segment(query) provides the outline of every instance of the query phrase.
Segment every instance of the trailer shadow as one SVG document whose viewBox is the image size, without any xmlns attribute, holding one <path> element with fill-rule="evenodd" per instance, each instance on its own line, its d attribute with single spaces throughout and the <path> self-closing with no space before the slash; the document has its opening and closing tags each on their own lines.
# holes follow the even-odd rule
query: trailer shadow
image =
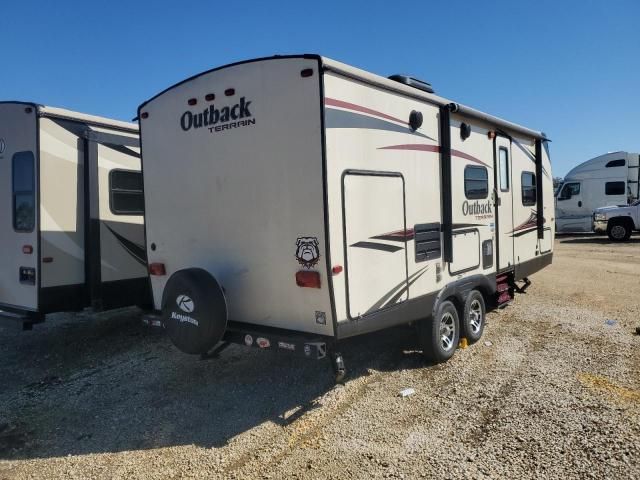
<svg viewBox="0 0 640 480">
<path fill-rule="evenodd" d="M 14 332 L 0 327 L 0 460 L 44 458 L 158 448 L 193 444 L 208 448 L 220 447 L 239 434 L 267 422 L 286 426 L 320 405 L 317 399 L 335 386 L 329 361 L 301 360 L 285 353 L 265 352 L 238 346 L 227 348 L 217 359 L 203 360 L 178 352 L 161 332 L 148 330 L 139 323 L 139 311 L 121 311 L 92 317 L 87 315 L 57 315 L 31 332 Z M 423 368 L 425 364 L 420 355 L 412 352 L 414 337 L 410 328 L 397 328 L 347 341 L 342 347 L 350 379 L 369 374 L 369 369 L 384 370 Z"/>
</svg>

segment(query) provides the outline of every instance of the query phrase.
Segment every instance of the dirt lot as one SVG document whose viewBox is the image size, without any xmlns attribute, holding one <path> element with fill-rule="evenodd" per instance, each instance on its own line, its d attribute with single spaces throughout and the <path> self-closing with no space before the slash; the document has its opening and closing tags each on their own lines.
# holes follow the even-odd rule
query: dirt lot
<svg viewBox="0 0 640 480">
<path fill-rule="evenodd" d="M 128 311 L 99 315 L 58 315 L 27 333 L 0 328 L 0 479 L 27 478 L 435 478 L 640 478 L 640 337 L 632 334 L 640 322 L 640 238 L 619 246 L 594 236 L 557 238 L 554 265 L 532 277 L 533 286 L 510 307 L 490 314 L 484 337 L 478 344 L 460 350 L 446 365 L 426 366 L 415 347 L 411 329 L 403 328 L 354 339 L 345 345 L 344 354 L 351 375 L 345 386 L 334 387 L 328 363 L 297 360 L 289 356 L 231 347 L 214 360 L 204 361 L 179 353 L 160 332 L 150 332 L 139 324 L 139 311 Z M 398 391 L 411 386 L 417 393 L 407 398 L 398 398 Z"/>
</svg>

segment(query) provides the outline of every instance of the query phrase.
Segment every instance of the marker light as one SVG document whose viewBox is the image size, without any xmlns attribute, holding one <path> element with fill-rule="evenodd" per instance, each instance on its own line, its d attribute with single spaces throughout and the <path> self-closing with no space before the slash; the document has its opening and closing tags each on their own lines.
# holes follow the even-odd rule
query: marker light
<svg viewBox="0 0 640 480">
<path fill-rule="evenodd" d="M 335 275 L 339 274 L 343 271 L 343 267 L 340 265 L 336 265 L 332 267 L 332 273 Z"/>
<path fill-rule="evenodd" d="M 32 254 L 33 252 L 33 247 L 30 245 L 23 245 L 22 250 L 23 254 Z"/>
<path fill-rule="evenodd" d="M 215 98 L 215 94 L 211 93 L 210 93 L 206 95 L 205 98 L 206 101 L 213 101 Z"/>
<path fill-rule="evenodd" d="M 188 105 L 192 106 L 197 104 L 197 100 L 196 98 L 192 98 L 188 100 Z"/>
<path fill-rule="evenodd" d="M 166 271 L 165 266 L 163 263 L 151 263 L 149 266 L 149 273 L 152 275 L 158 276 L 162 276 L 166 275 Z"/>
<path fill-rule="evenodd" d="M 299 287 L 308 288 L 321 288 L 320 273 L 316 271 L 298 271 L 296 274 L 296 283 Z"/>
<path fill-rule="evenodd" d="M 143 119 L 149 118 L 147 117 L 149 116 L 148 112 L 144 112 L 139 116 Z"/>
<path fill-rule="evenodd" d="M 305 78 L 310 77 L 313 75 L 313 69 L 309 68 L 305 69 L 303 69 L 300 73 L 301 77 Z"/>
<path fill-rule="evenodd" d="M 231 96 L 235 94 L 235 90 L 234 88 L 230 88 L 226 90 L 224 92 L 226 96 Z"/>
</svg>

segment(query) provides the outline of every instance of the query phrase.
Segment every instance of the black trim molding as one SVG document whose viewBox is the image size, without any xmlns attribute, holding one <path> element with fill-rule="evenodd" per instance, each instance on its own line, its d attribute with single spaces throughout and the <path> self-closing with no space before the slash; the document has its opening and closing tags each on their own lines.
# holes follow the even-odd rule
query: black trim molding
<svg viewBox="0 0 640 480">
<path fill-rule="evenodd" d="M 548 254 L 543 254 L 525 262 L 516 265 L 515 270 L 515 280 L 521 280 L 539 271 L 552 263 L 553 253 L 546 253 Z"/>
</svg>

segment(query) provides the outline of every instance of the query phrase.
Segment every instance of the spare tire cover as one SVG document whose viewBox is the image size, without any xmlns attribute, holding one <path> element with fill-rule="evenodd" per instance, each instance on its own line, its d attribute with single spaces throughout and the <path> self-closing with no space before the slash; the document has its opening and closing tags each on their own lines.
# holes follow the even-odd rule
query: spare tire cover
<svg viewBox="0 0 640 480">
<path fill-rule="evenodd" d="M 227 308 L 224 293 L 221 287 L 214 277 L 205 270 L 197 268 L 176 271 L 169 279 L 164 289 L 162 305 L 162 318 L 168 334 L 175 346 L 185 353 L 194 354 L 200 354 L 205 353 L 218 343 L 223 337 L 227 322 Z"/>
</svg>

